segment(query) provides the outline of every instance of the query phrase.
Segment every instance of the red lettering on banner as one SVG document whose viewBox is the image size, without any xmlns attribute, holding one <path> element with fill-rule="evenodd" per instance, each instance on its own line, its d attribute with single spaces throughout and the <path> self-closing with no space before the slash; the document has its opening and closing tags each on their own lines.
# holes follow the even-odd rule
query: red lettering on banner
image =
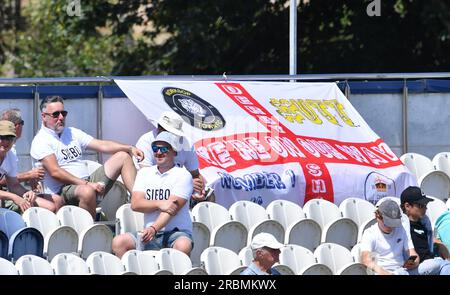
<svg viewBox="0 0 450 295">
<path fill-rule="evenodd" d="M 230 97 L 235 102 L 248 113 L 253 116 L 267 128 L 272 134 L 272 136 L 266 136 L 265 141 L 269 144 L 271 149 L 277 153 L 281 158 L 294 157 L 300 156 L 305 157 L 304 153 L 300 149 L 298 145 L 296 150 L 292 149 L 292 145 L 295 145 L 295 139 L 297 136 L 284 126 L 274 117 L 269 117 L 258 113 L 256 114 L 249 111 L 250 110 L 241 104 L 242 96 L 246 96 L 253 106 L 265 111 L 265 108 L 261 105 L 238 83 L 216 83 L 216 85 Z M 322 180 L 323 182 L 322 189 L 318 192 L 312 190 L 312 179 L 305 176 L 306 184 L 306 190 L 308 198 L 323 198 L 328 200 L 334 202 L 333 190 L 332 185 L 332 181 L 328 171 L 325 165 L 321 162 L 320 167 L 324 172 Z M 277 135 L 285 134 L 292 144 L 289 150 L 281 143 L 278 136 L 274 138 L 273 133 Z M 300 164 L 304 170 L 305 169 L 304 162 L 300 160 Z M 236 98 L 237 94 L 241 97 Z M 270 113 L 267 110 L 266 113 Z"/>
</svg>

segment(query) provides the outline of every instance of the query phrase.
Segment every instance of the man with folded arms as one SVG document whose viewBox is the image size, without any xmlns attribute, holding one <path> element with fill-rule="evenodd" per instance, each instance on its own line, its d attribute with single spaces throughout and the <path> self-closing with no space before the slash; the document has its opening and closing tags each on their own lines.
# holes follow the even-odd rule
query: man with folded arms
<svg viewBox="0 0 450 295">
<path fill-rule="evenodd" d="M 112 246 L 113 251 L 118 257 L 122 257 L 125 252 L 132 249 L 153 250 L 170 247 L 181 251 L 189 255 L 193 247 L 192 228 L 192 223 L 189 212 L 189 200 L 193 190 L 191 174 L 184 168 L 175 165 L 174 159 L 180 147 L 180 137 L 168 132 L 164 131 L 157 135 L 151 146 L 157 165 L 140 169 L 137 174 L 131 200 L 131 208 L 135 211 L 144 213 L 144 228 L 140 236 L 136 233 L 125 233 L 117 236 L 113 239 Z"/>
</svg>

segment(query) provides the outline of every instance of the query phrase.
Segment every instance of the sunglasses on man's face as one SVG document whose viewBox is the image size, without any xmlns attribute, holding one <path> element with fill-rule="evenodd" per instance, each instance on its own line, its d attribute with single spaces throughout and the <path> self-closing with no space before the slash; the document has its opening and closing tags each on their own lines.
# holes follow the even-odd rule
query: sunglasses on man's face
<svg viewBox="0 0 450 295">
<path fill-rule="evenodd" d="M 160 146 L 152 145 L 152 149 L 154 153 L 157 153 L 158 151 L 163 154 L 168 153 L 170 149 L 169 147 L 165 146 Z"/>
<path fill-rule="evenodd" d="M 52 113 L 49 113 L 43 112 L 43 114 L 50 116 L 54 118 L 58 118 L 61 114 L 64 117 L 66 117 L 68 113 L 69 112 L 64 110 L 62 111 L 56 111 Z"/>
<path fill-rule="evenodd" d="M 13 141 L 15 138 L 15 136 L 9 135 L 0 135 L 0 140 L 5 141 Z"/>
</svg>

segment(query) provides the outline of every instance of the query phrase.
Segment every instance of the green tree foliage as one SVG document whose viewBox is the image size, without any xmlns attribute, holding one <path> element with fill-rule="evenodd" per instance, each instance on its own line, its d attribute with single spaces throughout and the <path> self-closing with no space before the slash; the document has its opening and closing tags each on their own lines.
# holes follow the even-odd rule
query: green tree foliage
<svg viewBox="0 0 450 295">
<path fill-rule="evenodd" d="M 83 20 L 82 16 L 68 15 L 67 10 L 68 1 L 59 0 L 55 1 L 37 1 L 23 9 L 23 15 L 27 22 L 25 29 L 17 34 L 17 50 L 10 60 L 13 66 L 16 75 L 22 77 L 30 77 L 83 76 L 109 75 L 114 65 L 114 49 L 121 42 L 121 37 L 108 33 L 108 30 L 94 25 L 85 25 L 81 31 L 79 23 Z M 89 13 L 89 6 L 84 4 L 83 8 Z"/>
<path fill-rule="evenodd" d="M 188 74 L 287 74 L 289 69 L 289 0 L 147 0 L 80 0 L 82 16 L 69 16 L 66 10 L 67 0 L 40 0 L 23 11 L 22 16 L 26 21 L 20 32 L 13 34 L 14 38 L 6 38 L 4 32 L 6 27 L 0 27 L 4 39 L 0 38 L 0 64 L 2 48 L 10 51 L 12 57 L 9 61 L 13 66 L 17 76 L 82 76 L 107 75 Z M 450 64 L 450 3 L 438 0 L 380 0 L 381 16 L 367 16 L 366 9 L 373 0 L 298 0 L 298 73 L 395 72 L 448 71 Z M 6 10 L 3 6 L 0 10 L 0 26 Z M 2 47 L 2 41 L 14 45 Z"/>
</svg>

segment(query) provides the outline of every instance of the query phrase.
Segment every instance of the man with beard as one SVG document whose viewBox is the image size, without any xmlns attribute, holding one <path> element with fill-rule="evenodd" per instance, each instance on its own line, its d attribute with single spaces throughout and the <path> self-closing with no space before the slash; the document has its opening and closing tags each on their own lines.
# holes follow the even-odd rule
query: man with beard
<svg viewBox="0 0 450 295">
<path fill-rule="evenodd" d="M 96 139 L 79 129 L 72 127 L 65 127 L 65 122 L 68 112 L 64 108 L 64 99 L 59 96 L 49 96 L 42 100 L 40 105 L 42 126 L 32 142 L 30 153 L 34 160 L 41 162 L 46 171 L 43 182 L 45 193 L 59 194 L 63 197 L 66 204 L 75 205 L 85 209 L 95 218 L 97 194 L 107 194 L 120 174 L 128 191 L 131 192 L 135 180 L 136 172 L 132 156 L 141 161 L 144 156 L 142 151 L 133 146 L 121 144 L 113 141 Z M 100 167 L 89 176 L 87 166 L 82 160 L 82 154 L 85 148 L 99 152 L 113 155 Z"/>
</svg>

